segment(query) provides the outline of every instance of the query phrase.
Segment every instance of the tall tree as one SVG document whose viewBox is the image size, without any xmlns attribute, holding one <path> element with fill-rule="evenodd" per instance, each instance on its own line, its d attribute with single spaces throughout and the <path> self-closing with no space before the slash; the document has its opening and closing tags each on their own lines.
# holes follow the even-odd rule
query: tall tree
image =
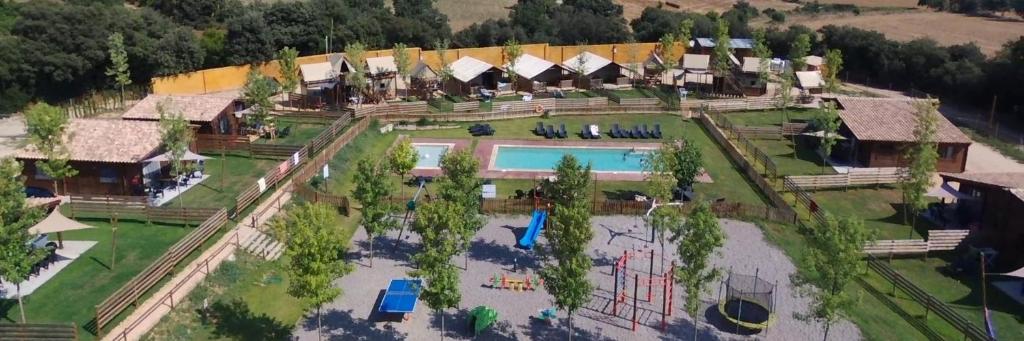
<svg viewBox="0 0 1024 341">
<path fill-rule="evenodd" d="M 719 276 L 719 269 L 713 267 L 710 263 L 711 257 L 718 253 L 718 249 L 724 245 L 725 237 L 717 219 L 706 202 L 699 202 L 683 226 L 678 225 L 672 241 L 678 243 L 677 250 L 681 262 L 676 269 L 676 281 L 682 285 L 686 293 L 684 304 L 685 309 L 694 320 L 694 328 L 693 339 L 697 340 L 697 323 L 699 319 L 700 297 L 708 288 L 708 284 Z"/>
<path fill-rule="evenodd" d="M 842 70 L 842 66 L 843 60 L 842 51 L 838 49 L 827 49 L 825 56 L 825 82 L 827 91 L 834 92 L 838 90 L 839 82 L 838 76 L 840 71 Z"/>
<path fill-rule="evenodd" d="M 776 91 L 774 105 L 779 110 L 781 123 L 784 124 L 788 122 L 788 108 L 794 104 L 794 97 L 792 93 L 794 86 L 794 77 L 793 72 L 787 70 L 783 70 L 780 83 Z M 794 139 L 794 147 L 795 145 L 795 137 Z"/>
<path fill-rule="evenodd" d="M 654 167 L 658 167 L 659 171 L 667 172 L 675 181 L 673 184 L 675 188 L 684 189 L 692 186 L 703 167 L 703 156 L 699 146 L 684 137 L 683 139 L 663 144 L 653 157 Z"/>
<path fill-rule="evenodd" d="M 296 90 L 300 82 L 299 67 L 297 62 L 298 52 L 295 48 L 289 47 L 283 47 L 278 53 L 278 57 L 282 78 L 281 87 L 283 96 L 290 101 L 290 94 Z"/>
<path fill-rule="evenodd" d="M 754 44 L 753 53 L 756 58 L 759 58 L 758 73 L 758 80 L 762 86 L 769 82 L 771 73 L 770 66 L 770 61 L 772 57 L 772 52 L 769 47 L 766 40 L 764 29 L 756 29 L 753 34 Z"/>
<path fill-rule="evenodd" d="M 469 150 L 448 151 L 439 162 L 443 175 L 437 182 L 437 192 L 439 199 L 455 204 L 462 212 L 465 228 L 457 231 L 456 235 L 459 239 L 460 252 L 465 253 L 468 267 L 468 250 L 472 238 L 479 229 L 485 224 L 485 220 L 480 214 L 480 202 L 482 182 L 477 176 L 479 162 Z"/>
<path fill-rule="evenodd" d="M 274 108 L 271 98 L 275 91 L 273 82 L 267 77 L 260 73 L 256 67 L 252 67 L 247 75 L 247 81 L 242 92 L 242 97 L 246 105 L 250 106 L 250 112 L 246 117 L 249 124 L 257 126 L 264 126 L 272 122 L 272 118 L 269 111 Z"/>
<path fill-rule="evenodd" d="M 357 41 L 346 45 L 344 49 L 345 53 L 345 57 L 351 64 L 353 70 L 346 74 L 346 78 L 347 84 L 352 86 L 356 91 L 359 99 L 359 104 L 362 104 L 363 93 L 368 90 L 369 86 L 367 76 L 366 63 L 365 59 L 366 55 L 366 46 L 362 43 Z"/>
<path fill-rule="evenodd" d="M 412 257 L 418 269 L 410 273 L 414 276 L 423 278 L 428 284 L 422 290 L 420 297 L 430 308 L 441 314 L 442 326 L 442 340 L 444 336 L 444 319 L 443 310 L 450 308 L 456 308 L 461 300 L 459 273 L 450 260 L 461 248 L 462 241 L 460 235 L 464 235 L 468 227 L 464 219 L 463 208 L 457 203 L 440 200 L 427 203 L 417 209 L 417 218 L 413 223 L 413 231 L 421 236 L 422 249 Z"/>
<path fill-rule="evenodd" d="M 400 183 L 404 182 L 404 176 L 410 172 L 414 168 L 419 159 L 419 154 L 413 146 L 410 139 L 401 139 L 401 140 L 390 153 L 388 156 L 388 163 L 391 171 L 400 176 Z"/>
<path fill-rule="evenodd" d="M 35 162 L 36 167 L 53 180 L 55 193 L 60 193 L 58 186 L 58 181 L 63 182 L 66 178 L 75 176 L 78 172 L 69 163 L 70 156 L 65 144 L 74 137 L 67 133 L 69 118 L 60 108 L 43 103 L 37 103 L 24 112 L 29 143 L 47 159 Z M 65 182 L 65 191 L 67 190 Z"/>
<path fill-rule="evenodd" d="M 24 188 L 20 163 L 11 158 L 2 158 L 0 162 L 0 278 L 15 285 L 16 292 L 20 313 L 21 323 L 26 323 L 25 312 L 20 290 L 20 284 L 27 280 L 34 265 L 47 256 L 46 250 L 35 248 L 28 242 L 32 236 L 27 232 L 41 217 L 39 210 L 26 208 Z"/>
<path fill-rule="evenodd" d="M 161 141 L 168 154 L 171 165 L 171 171 L 175 177 L 188 173 L 191 168 L 183 160 L 190 146 L 194 139 L 194 135 L 191 127 L 181 112 L 174 109 L 174 104 L 168 100 L 157 104 L 157 110 L 160 116 L 160 124 Z M 181 204 L 181 199 L 177 201 Z"/>
<path fill-rule="evenodd" d="M 841 122 L 834 102 L 825 102 L 816 120 L 819 129 L 822 129 L 823 133 L 820 146 L 822 153 L 822 174 L 824 174 L 827 160 L 830 156 L 833 149 L 839 138 L 838 132 Z"/>
<path fill-rule="evenodd" d="M 113 77 L 114 82 L 120 87 L 120 95 L 121 105 L 124 106 L 124 87 L 131 84 L 131 80 L 128 59 L 128 55 L 125 50 L 123 34 L 119 33 L 114 33 L 108 36 L 108 52 L 111 64 L 107 69 L 105 73 L 108 77 Z"/>
<path fill-rule="evenodd" d="M 587 70 L 587 64 L 589 60 L 588 53 L 588 49 L 584 43 L 577 44 L 577 50 L 578 56 L 576 60 L 569 66 L 576 75 L 577 82 L 576 86 L 578 89 L 582 87 L 582 82 L 586 77 L 588 73 L 595 70 Z"/>
<path fill-rule="evenodd" d="M 516 66 L 523 53 L 522 47 L 518 41 L 513 37 L 505 42 L 502 48 L 502 52 L 507 62 L 507 72 L 509 76 L 513 92 L 515 91 L 516 85 L 518 78 L 518 71 L 516 70 Z"/>
<path fill-rule="evenodd" d="M 391 217 L 392 207 L 389 200 L 394 188 L 392 183 L 387 180 L 387 168 L 371 159 L 360 159 L 357 164 L 354 180 L 356 186 L 352 196 L 361 204 L 361 224 L 367 233 L 368 237 L 370 256 L 370 267 L 373 267 L 373 247 L 376 237 L 398 226 L 397 221 Z"/>
<path fill-rule="evenodd" d="M 592 259 L 585 253 L 593 236 L 593 232 L 590 221 L 590 200 L 586 199 L 587 187 L 591 181 L 591 165 L 581 165 L 577 159 L 571 155 L 564 155 L 555 168 L 557 180 L 548 183 L 545 192 L 553 199 L 554 205 L 549 216 L 550 226 L 543 231 L 548 242 L 547 251 L 554 259 L 554 263 L 550 262 L 539 272 L 549 293 L 554 297 L 555 305 L 568 312 L 569 339 L 572 340 L 572 317 L 575 311 L 584 306 L 589 300 L 594 287 L 587 277 L 588 273 L 592 266 Z"/>
<path fill-rule="evenodd" d="M 322 328 L 321 307 L 341 295 L 341 289 L 332 285 L 333 280 L 350 272 L 352 267 L 344 260 L 347 242 L 337 230 L 339 224 L 336 212 L 329 205 L 304 203 L 290 211 L 285 223 L 287 233 L 285 254 L 290 263 L 287 269 L 290 279 L 287 291 L 289 295 L 306 300 L 317 306 L 317 326 L 318 338 L 321 338 Z"/>
<path fill-rule="evenodd" d="M 927 100 L 919 101 L 914 104 L 916 115 L 916 126 L 914 130 L 914 141 L 911 147 L 907 149 L 904 157 L 908 162 L 905 170 L 905 174 L 900 183 L 902 189 L 904 202 L 904 221 L 906 222 L 908 214 L 912 217 L 911 236 L 916 225 L 916 217 L 923 209 L 927 208 L 928 201 L 926 194 L 930 188 L 933 174 L 936 169 L 936 163 L 938 159 L 936 136 L 938 128 L 939 118 L 936 106 L 938 101 Z"/>
<path fill-rule="evenodd" d="M 789 58 L 792 64 L 794 71 L 803 71 L 806 67 L 806 58 L 810 51 L 811 46 L 810 35 L 803 33 L 796 36 L 796 38 L 793 42 L 789 54 Z"/>
<path fill-rule="evenodd" d="M 727 21 L 720 18 L 717 22 L 715 45 L 712 51 L 712 61 L 713 59 L 712 69 L 718 77 L 725 77 L 731 73 L 732 66 L 731 57 L 732 54 L 731 41 L 729 33 L 729 26 Z"/>
<path fill-rule="evenodd" d="M 409 79 L 413 66 L 409 50 L 407 48 L 406 44 L 402 43 L 395 43 L 392 49 L 392 54 L 394 58 L 396 67 L 396 71 L 398 75 L 405 84 L 407 90 L 410 88 Z M 398 85 L 395 81 L 396 93 Z"/>
<path fill-rule="evenodd" d="M 625 46 L 625 52 L 629 67 L 628 68 L 631 73 L 630 78 L 634 82 L 640 78 L 644 69 L 640 59 L 640 47 L 634 38 L 630 37 Z"/>
<path fill-rule="evenodd" d="M 874 240 L 874 232 L 866 229 L 862 221 L 854 218 L 838 219 L 827 213 L 825 221 L 815 229 L 811 229 L 811 247 L 808 254 L 807 263 L 814 276 L 812 278 L 818 288 L 813 294 L 815 298 L 811 314 L 825 323 L 824 339 L 827 340 L 829 329 L 832 323 L 840 318 L 842 313 L 850 308 L 856 301 L 844 290 L 848 285 L 867 271 L 862 252 L 864 245 Z"/>
<path fill-rule="evenodd" d="M 677 87 L 677 81 L 673 73 L 673 69 L 677 66 L 679 57 L 675 53 L 675 46 L 677 42 L 677 36 L 673 33 L 669 32 L 662 36 L 659 41 L 658 48 L 661 52 L 662 64 L 662 77 L 668 76 L 672 78 L 673 87 Z"/>
<path fill-rule="evenodd" d="M 681 216 L 677 208 L 669 206 L 659 206 L 671 202 L 673 198 L 673 193 L 678 186 L 678 182 L 675 178 L 676 171 L 675 166 L 679 164 L 679 152 L 678 145 L 673 143 L 665 143 L 656 151 L 649 153 L 645 159 L 644 166 L 645 180 L 647 184 L 648 192 L 654 199 L 653 204 L 657 205 L 647 218 L 647 223 L 652 227 L 652 233 L 657 233 L 661 251 L 660 268 L 664 272 L 665 242 L 668 233 L 672 231 L 673 227 L 681 223 Z"/>
<path fill-rule="evenodd" d="M 694 19 L 687 18 L 680 22 L 678 30 L 676 34 L 676 38 L 677 42 L 681 43 L 683 50 L 684 55 L 689 46 L 690 41 L 692 40 L 695 23 Z"/>
<path fill-rule="evenodd" d="M 442 89 L 447 94 L 447 85 L 453 76 L 453 71 L 451 67 L 451 62 L 448 58 L 448 50 L 450 43 L 447 39 L 435 41 L 434 46 L 435 51 L 438 55 L 440 64 L 436 74 L 441 83 Z"/>
</svg>

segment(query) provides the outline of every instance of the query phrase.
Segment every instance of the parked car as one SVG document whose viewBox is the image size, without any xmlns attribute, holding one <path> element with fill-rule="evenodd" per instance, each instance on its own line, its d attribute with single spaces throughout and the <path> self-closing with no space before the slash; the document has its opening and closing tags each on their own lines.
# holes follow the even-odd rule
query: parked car
<svg viewBox="0 0 1024 341">
<path fill-rule="evenodd" d="M 29 186 L 30 187 L 25 187 L 24 191 L 27 198 L 48 198 L 55 197 L 54 193 L 44 188 L 37 187 L 33 187 Z"/>
</svg>

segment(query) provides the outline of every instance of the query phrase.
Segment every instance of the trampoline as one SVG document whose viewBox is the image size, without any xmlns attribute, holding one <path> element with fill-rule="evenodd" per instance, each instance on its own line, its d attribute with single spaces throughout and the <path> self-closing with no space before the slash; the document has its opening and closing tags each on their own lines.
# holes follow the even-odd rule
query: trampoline
<svg viewBox="0 0 1024 341">
<path fill-rule="evenodd" d="M 730 272 L 725 282 L 723 282 L 725 296 L 723 298 L 721 290 L 718 308 L 720 314 L 727 320 L 737 326 L 737 332 L 740 327 L 750 330 L 760 331 L 768 328 L 774 320 L 775 294 L 776 284 L 767 281 L 759 277 L 759 273 L 752 275 L 737 274 Z"/>
<path fill-rule="evenodd" d="M 404 314 L 414 312 L 422 286 L 422 279 L 417 278 L 415 279 L 392 279 L 389 284 L 378 310 L 383 313 L 400 313 Z"/>
</svg>

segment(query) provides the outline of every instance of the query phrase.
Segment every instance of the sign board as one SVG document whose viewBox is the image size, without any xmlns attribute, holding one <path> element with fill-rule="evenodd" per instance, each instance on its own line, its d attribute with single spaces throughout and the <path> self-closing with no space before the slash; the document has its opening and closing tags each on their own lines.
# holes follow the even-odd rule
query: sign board
<svg viewBox="0 0 1024 341">
<path fill-rule="evenodd" d="M 257 184 L 259 188 L 259 192 L 262 193 L 267 189 L 267 186 L 265 178 L 260 178 L 259 180 L 258 178 Z"/>
<path fill-rule="evenodd" d="M 486 184 L 482 186 L 482 197 L 486 199 L 492 199 L 497 197 L 496 192 L 496 185 L 492 184 Z"/>
</svg>

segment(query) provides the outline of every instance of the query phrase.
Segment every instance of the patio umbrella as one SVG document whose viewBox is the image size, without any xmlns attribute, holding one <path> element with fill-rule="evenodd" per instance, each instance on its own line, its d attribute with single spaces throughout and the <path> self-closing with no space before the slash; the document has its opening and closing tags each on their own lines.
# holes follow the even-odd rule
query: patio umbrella
<svg viewBox="0 0 1024 341">
<path fill-rule="evenodd" d="M 58 247 L 63 248 L 63 243 L 62 232 L 76 230 L 93 228 L 93 226 L 83 224 L 63 216 L 58 208 L 53 210 L 47 217 L 29 229 L 29 233 L 35 235 L 53 233 L 58 233 Z"/>
<path fill-rule="evenodd" d="M 486 329 L 496 322 L 498 315 L 495 309 L 485 306 L 479 306 L 470 311 L 470 315 L 473 322 L 474 333 L 477 334 Z"/>
<path fill-rule="evenodd" d="M 193 153 L 193 152 L 187 150 L 183 156 L 182 161 L 194 161 L 207 160 L 212 158 Z M 167 152 L 146 160 L 144 162 L 171 162 L 170 152 Z"/>
<path fill-rule="evenodd" d="M 799 135 L 810 136 L 820 138 L 824 138 L 826 132 L 822 131 L 816 131 L 814 132 L 808 132 L 802 133 Z M 847 139 L 843 136 L 838 134 L 839 133 L 834 133 L 836 139 L 839 140 L 844 140 Z"/>
</svg>

